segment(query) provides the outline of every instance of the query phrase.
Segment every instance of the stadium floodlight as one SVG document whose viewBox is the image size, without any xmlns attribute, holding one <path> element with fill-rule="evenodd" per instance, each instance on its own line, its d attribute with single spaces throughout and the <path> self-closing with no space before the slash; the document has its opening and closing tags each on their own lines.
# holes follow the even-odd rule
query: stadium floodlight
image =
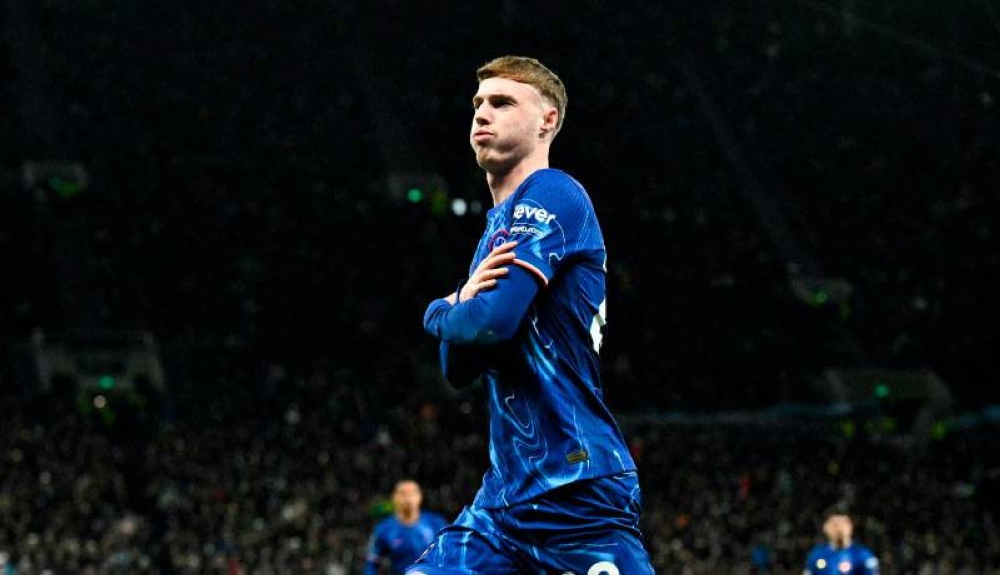
<svg viewBox="0 0 1000 575">
<path fill-rule="evenodd" d="M 61 198 L 72 198 L 89 187 L 89 178 L 87 170 L 81 162 L 71 161 L 43 160 L 45 161 L 25 161 L 22 165 L 22 184 L 26 190 L 47 190 Z"/>
</svg>

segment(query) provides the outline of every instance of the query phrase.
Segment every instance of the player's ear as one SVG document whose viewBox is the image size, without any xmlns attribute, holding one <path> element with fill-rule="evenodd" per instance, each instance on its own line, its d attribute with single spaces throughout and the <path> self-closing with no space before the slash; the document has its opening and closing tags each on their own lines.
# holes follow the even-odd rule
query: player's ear
<svg viewBox="0 0 1000 575">
<path fill-rule="evenodd" d="M 539 138 L 543 139 L 546 137 L 553 137 L 558 126 L 559 114 L 558 110 L 553 106 L 548 106 L 543 110 L 542 119 L 542 123 L 539 132 Z"/>
</svg>

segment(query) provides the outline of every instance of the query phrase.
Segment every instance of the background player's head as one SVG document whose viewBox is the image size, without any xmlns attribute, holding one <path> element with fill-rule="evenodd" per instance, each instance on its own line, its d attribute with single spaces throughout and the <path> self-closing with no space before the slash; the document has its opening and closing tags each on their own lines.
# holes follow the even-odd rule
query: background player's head
<svg viewBox="0 0 1000 575">
<path fill-rule="evenodd" d="M 473 99 L 475 111 L 470 140 L 480 166 L 488 170 L 500 170 L 506 165 L 511 165 L 540 150 L 547 154 L 548 147 L 562 125 L 567 104 L 566 90 L 561 79 L 553 72 L 534 58 L 515 56 L 502 56 L 486 63 L 477 70 L 478 90 Z"/>
<path fill-rule="evenodd" d="M 844 510 L 840 508 L 830 508 L 824 515 L 823 532 L 830 543 L 839 547 L 843 547 L 850 544 L 853 534 L 853 522 L 849 514 Z"/>
<path fill-rule="evenodd" d="M 392 495 L 393 506 L 396 514 L 405 517 L 410 517 L 414 516 L 419 512 L 422 501 L 422 492 L 420 487 L 416 481 L 409 479 L 405 479 L 397 482 Z"/>
</svg>

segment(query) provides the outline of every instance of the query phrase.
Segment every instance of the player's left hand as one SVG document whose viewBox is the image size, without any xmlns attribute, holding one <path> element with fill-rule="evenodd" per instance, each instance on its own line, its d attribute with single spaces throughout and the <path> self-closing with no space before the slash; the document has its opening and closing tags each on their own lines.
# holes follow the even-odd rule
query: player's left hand
<svg viewBox="0 0 1000 575">
<path fill-rule="evenodd" d="M 517 246 L 517 241 L 509 241 L 493 249 L 490 253 L 478 266 L 459 292 L 456 296 L 456 302 L 461 302 L 473 298 L 480 292 L 495 288 L 499 279 L 508 273 L 506 266 L 514 262 L 515 256 L 513 249 Z"/>
</svg>

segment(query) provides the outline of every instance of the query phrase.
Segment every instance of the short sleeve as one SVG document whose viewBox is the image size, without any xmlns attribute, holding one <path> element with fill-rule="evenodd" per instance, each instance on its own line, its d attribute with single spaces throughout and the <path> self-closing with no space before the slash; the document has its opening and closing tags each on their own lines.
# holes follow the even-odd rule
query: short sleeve
<svg viewBox="0 0 1000 575">
<path fill-rule="evenodd" d="M 515 252 L 517 264 L 533 272 L 546 285 L 556 274 L 562 265 L 577 258 L 582 253 L 595 254 L 604 250 L 603 240 L 590 199 L 581 186 L 569 176 L 554 170 L 545 176 L 532 180 L 516 198 L 511 213 L 510 240 L 519 242 Z"/>
<path fill-rule="evenodd" d="M 434 529 L 439 530 L 444 527 L 448 525 L 447 521 L 442 515 L 435 514 L 434 519 L 435 519 L 434 524 Z"/>
<path fill-rule="evenodd" d="M 367 561 L 372 562 L 378 562 L 384 555 L 384 551 L 382 543 L 381 532 L 380 526 L 377 526 L 370 535 L 367 546 Z"/>
<path fill-rule="evenodd" d="M 864 561 L 865 572 L 871 575 L 878 575 L 879 571 L 879 561 L 876 555 L 870 549 L 866 549 L 862 556 Z"/>
<path fill-rule="evenodd" d="M 814 548 L 808 554 L 806 558 L 804 567 L 803 571 L 803 575 L 812 575 L 814 572 L 815 562 L 817 558 L 817 554 Z"/>
</svg>

